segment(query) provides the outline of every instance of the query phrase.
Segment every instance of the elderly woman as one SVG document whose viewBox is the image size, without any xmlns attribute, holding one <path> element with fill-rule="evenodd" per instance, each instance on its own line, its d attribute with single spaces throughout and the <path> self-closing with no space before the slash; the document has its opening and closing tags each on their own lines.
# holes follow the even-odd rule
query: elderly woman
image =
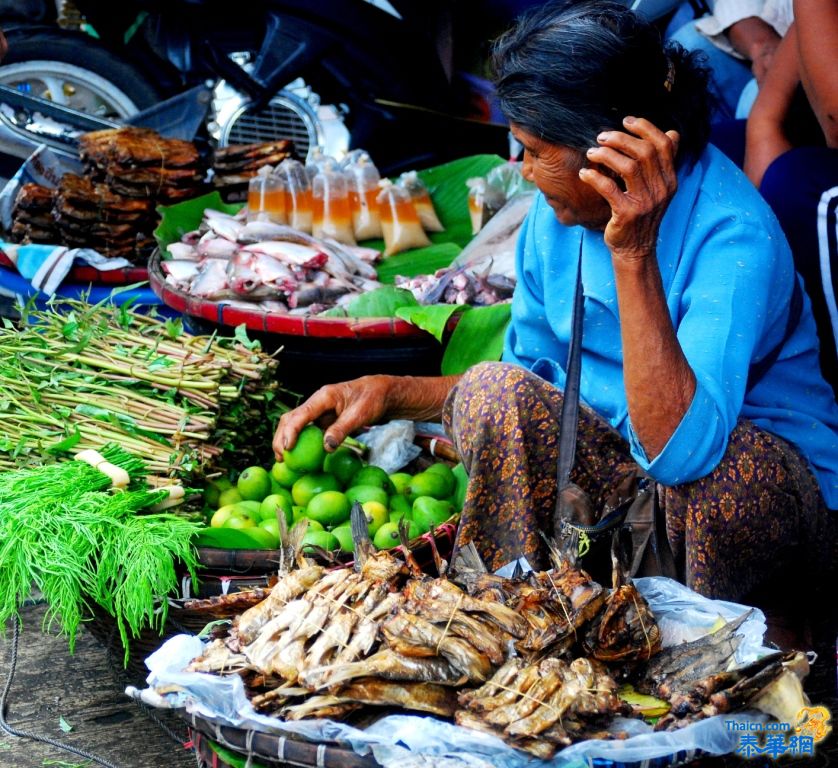
<svg viewBox="0 0 838 768">
<path fill-rule="evenodd" d="M 787 243 L 773 215 L 750 183 L 723 155 L 707 144 L 708 118 L 705 72 L 679 47 L 663 47 L 656 30 L 616 3 L 597 2 L 539 8 L 496 42 L 494 60 L 499 101 L 524 152 L 523 174 L 540 189 L 518 240 L 517 283 L 502 363 L 477 365 L 461 377 L 426 378 L 371 376 L 323 388 L 280 420 L 273 445 L 277 453 L 293 445 L 301 426 L 314 419 L 330 425 L 324 437 L 328 451 L 359 426 L 388 418 L 442 419 L 470 474 L 460 538 L 473 540 L 491 568 L 524 554 L 536 565 L 545 564 L 541 531 L 549 533 L 556 496 L 558 417 L 563 399 L 578 254 L 584 291 L 580 411 L 576 460 L 570 477 L 600 507 L 627 472 L 641 468 L 657 481 L 669 539 L 686 584 L 708 596 L 741 599 L 771 576 L 802 561 L 827 565 L 834 554 L 838 499 L 838 409 L 818 369 L 815 329 L 807 298 L 796 312 L 791 303 L 797 281 Z"/>
</svg>

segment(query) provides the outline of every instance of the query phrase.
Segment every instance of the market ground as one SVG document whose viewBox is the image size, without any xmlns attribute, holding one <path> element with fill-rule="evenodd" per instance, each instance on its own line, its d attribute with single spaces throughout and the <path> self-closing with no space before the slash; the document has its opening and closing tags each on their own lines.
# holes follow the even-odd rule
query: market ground
<svg viewBox="0 0 838 768">
<path fill-rule="evenodd" d="M 44 606 L 28 606 L 23 609 L 23 630 L 20 635 L 17 665 L 7 702 L 6 719 L 13 727 L 53 738 L 95 754 L 120 768 L 194 768 L 196 763 L 192 753 L 176 742 L 143 710 L 124 695 L 125 677 L 100 644 L 86 631 L 80 632 L 74 656 L 69 654 L 66 639 L 41 633 Z M 95 765 L 49 745 L 10 736 L 0 730 L 0 768 L 91 767 Z M 775 762 L 764 758 L 745 761 L 731 758 L 698 761 L 694 768 L 818 768 L 838 765 L 838 740 L 834 736 L 818 751 L 814 759 Z M 835 651 L 834 640 L 817 647 L 823 661 L 814 668 L 806 687 L 814 703 L 829 706 L 835 718 L 838 713 L 838 699 L 835 692 L 835 667 L 829 663 Z M 0 692 L 5 687 L 10 669 L 11 631 L 0 639 Z M 155 716 L 162 715 L 162 722 L 184 741 L 187 737 L 180 720 L 156 711 Z M 63 731 L 61 718 L 71 730 Z"/>
<path fill-rule="evenodd" d="M 146 712 L 124 695 L 126 681 L 119 668 L 113 664 L 104 648 L 85 630 L 79 634 L 74 656 L 69 654 L 67 639 L 41 633 L 44 606 L 28 606 L 23 609 L 23 630 L 20 634 L 16 669 L 6 704 L 6 720 L 13 728 L 53 738 L 94 754 L 120 768 L 195 768 L 196 762 L 192 752 L 176 742 L 157 725 Z M 91 767 L 96 764 L 47 744 L 11 736 L 0 729 L 0 768 Z M 5 687 L 9 675 L 12 634 L 8 628 L 5 637 L 0 638 L 0 690 Z M 178 719 L 164 713 L 155 712 L 184 741 L 187 737 L 186 730 Z"/>
</svg>

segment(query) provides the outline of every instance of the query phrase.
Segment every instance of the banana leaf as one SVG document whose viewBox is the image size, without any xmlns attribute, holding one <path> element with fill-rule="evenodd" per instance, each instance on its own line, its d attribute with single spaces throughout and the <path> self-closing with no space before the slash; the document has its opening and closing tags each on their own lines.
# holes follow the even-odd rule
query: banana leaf
<svg viewBox="0 0 838 768">
<path fill-rule="evenodd" d="M 507 303 L 483 307 L 470 308 L 461 315 L 443 355 L 441 367 L 443 375 L 460 374 L 478 362 L 499 360 L 502 353 L 505 333 L 511 314 L 511 305 Z"/>
<path fill-rule="evenodd" d="M 163 258 L 167 258 L 166 248 L 169 244 L 179 241 L 184 234 L 198 228 L 202 220 L 205 209 L 213 209 L 234 215 L 241 208 L 243 204 L 225 204 L 217 190 L 205 195 L 169 206 L 158 206 L 158 212 L 161 217 L 160 223 L 153 233 Z"/>
</svg>

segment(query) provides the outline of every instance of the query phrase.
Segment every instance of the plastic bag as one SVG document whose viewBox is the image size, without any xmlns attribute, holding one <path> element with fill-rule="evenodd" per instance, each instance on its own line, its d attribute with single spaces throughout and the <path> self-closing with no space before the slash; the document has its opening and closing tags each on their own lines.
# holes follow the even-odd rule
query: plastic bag
<svg viewBox="0 0 838 768">
<path fill-rule="evenodd" d="M 356 161 L 344 167 L 344 171 L 348 179 L 353 228 L 356 240 L 362 240 L 382 237 L 382 231 L 379 206 L 377 200 L 379 190 L 380 174 L 367 153 L 356 155 Z"/>
<path fill-rule="evenodd" d="M 394 420 L 387 423 L 373 427 L 358 437 L 358 441 L 368 446 L 370 452 L 368 462 L 383 469 L 389 474 L 396 472 L 421 454 L 421 449 L 414 444 L 415 430 L 414 422 L 407 420 Z"/>
<path fill-rule="evenodd" d="M 396 253 L 413 248 L 425 247 L 432 244 L 422 228 L 416 209 L 408 192 L 404 189 L 395 185 L 388 181 L 382 181 L 382 187 L 377 197 L 380 213 L 381 223 L 385 244 L 384 256 L 390 256 Z"/>
<path fill-rule="evenodd" d="M 312 234 L 318 238 L 331 238 L 345 244 L 355 245 L 347 177 L 338 170 L 324 170 L 317 174 L 312 181 Z"/>
<path fill-rule="evenodd" d="M 312 208 L 311 189 L 308 177 L 302 164 L 298 160 L 286 159 L 280 163 L 275 172 L 282 180 L 284 189 L 287 224 L 296 230 L 310 234 L 312 230 Z"/>
<path fill-rule="evenodd" d="M 0 221 L 4 230 L 9 231 L 13 225 L 12 214 L 16 198 L 21 187 L 28 183 L 34 183 L 51 188 L 56 188 L 65 173 L 80 173 L 82 169 L 81 163 L 58 155 L 49 149 L 45 145 L 41 145 L 26 159 L 14 175 L 6 184 L 0 193 Z"/>
<path fill-rule="evenodd" d="M 287 224 L 285 182 L 282 174 L 274 173 L 270 166 L 263 166 L 250 181 L 248 186 L 247 221 L 268 221 L 279 224 Z"/>
<path fill-rule="evenodd" d="M 429 192 L 415 170 L 401 174 L 398 180 L 398 185 L 406 190 L 409 194 L 419 217 L 420 222 L 425 232 L 439 232 L 444 231 L 444 227 L 437 216 Z"/>
</svg>

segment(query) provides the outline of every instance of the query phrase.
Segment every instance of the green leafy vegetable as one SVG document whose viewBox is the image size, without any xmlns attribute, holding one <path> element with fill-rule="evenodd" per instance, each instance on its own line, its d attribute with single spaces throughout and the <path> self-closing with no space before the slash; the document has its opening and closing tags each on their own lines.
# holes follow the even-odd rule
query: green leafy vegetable
<svg viewBox="0 0 838 768">
<path fill-rule="evenodd" d="M 449 320 L 456 313 L 461 312 L 467 308 L 461 305 L 441 304 L 436 305 L 420 306 L 401 308 L 396 311 L 396 316 L 423 329 L 434 336 L 438 341 L 442 342 L 444 333 Z"/>
<path fill-rule="evenodd" d="M 492 306 L 473 308 L 462 314 L 444 353 L 441 367 L 443 375 L 460 374 L 479 362 L 499 360 L 502 354 L 505 335 L 511 312 L 511 304 L 497 304 Z"/>
<path fill-rule="evenodd" d="M 350 301 L 346 308 L 349 317 L 393 317 L 398 309 L 405 307 L 418 306 L 418 302 L 409 290 L 388 286 L 384 286 L 375 290 L 361 294 Z"/>
<path fill-rule="evenodd" d="M 208 208 L 231 214 L 235 214 L 243 206 L 239 204 L 227 204 L 223 202 L 219 193 L 215 191 L 206 195 L 169 206 L 161 206 L 157 208 L 161 218 L 160 223 L 154 232 L 154 236 L 164 258 L 168 258 L 166 247 L 171 243 L 179 241 L 184 234 L 198 228 L 202 220 L 204 210 Z"/>
</svg>

